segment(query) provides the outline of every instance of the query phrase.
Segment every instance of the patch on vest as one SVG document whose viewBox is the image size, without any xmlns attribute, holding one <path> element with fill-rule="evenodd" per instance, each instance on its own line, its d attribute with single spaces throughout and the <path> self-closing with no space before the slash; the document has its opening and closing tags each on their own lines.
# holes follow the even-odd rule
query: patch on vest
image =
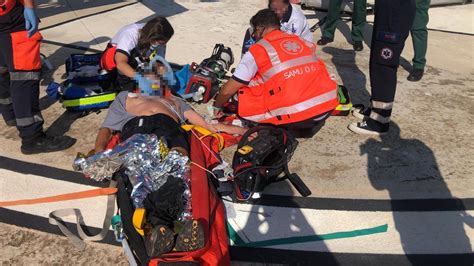
<svg viewBox="0 0 474 266">
<path fill-rule="evenodd" d="M 284 41 L 286 42 L 282 42 L 280 45 L 283 51 L 287 53 L 292 55 L 296 55 L 302 52 L 303 50 L 303 46 L 298 43 L 294 41 Z"/>
<path fill-rule="evenodd" d="M 387 47 L 383 48 L 382 47 L 381 53 L 382 54 L 380 54 L 383 59 L 388 60 L 392 58 L 393 57 L 393 53 L 392 49 L 391 49 Z"/>
</svg>

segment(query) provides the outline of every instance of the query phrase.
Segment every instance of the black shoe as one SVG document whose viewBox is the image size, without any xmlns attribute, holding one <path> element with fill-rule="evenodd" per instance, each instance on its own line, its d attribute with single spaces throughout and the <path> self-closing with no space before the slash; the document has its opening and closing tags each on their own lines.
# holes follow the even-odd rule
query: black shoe
<svg viewBox="0 0 474 266">
<path fill-rule="evenodd" d="M 334 40 L 327 37 L 323 37 L 325 36 L 321 37 L 321 39 L 317 41 L 317 44 L 320 45 L 326 45 L 328 43 L 334 42 L 332 41 Z"/>
<path fill-rule="evenodd" d="M 356 51 L 362 51 L 363 49 L 363 42 L 361 41 L 355 41 L 353 45 L 353 49 Z"/>
<path fill-rule="evenodd" d="M 204 247 L 205 243 L 204 230 L 202 225 L 199 220 L 188 220 L 184 225 L 182 231 L 178 235 L 176 240 L 175 251 L 192 251 L 200 249 Z"/>
<path fill-rule="evenodd" d="M 76 139 L 66 136 L 46 136 L 45 134 L 41 134 L 41 135 L 30 140 L 22 140 L 21 152 L 28 155 L 33 154 L 52 152 L 64 150 L 69 148 L 75 144 Z"/>
<path fill-rule="evenodd" d="M 145 240 L 144 242 L 147 253 L 150 257 L 155 257 L 160 255 L 164 253 L 170 252 L 173 248 L 174 244 L 174 234 L 172 230 L 168 227 L 164 225 L 159 225 L 154 227 L 151 232 L 147 232 L 145 236 Z"/>
<path fill-rule="evenodd" d="M 410 73 L 408 77 L 407 76 L 407 80 L 414 82 L 418 81 L 422 79 L 424 73 L 424 69 L 413 69 Z"/>
<path fill-rule="evenodd" d="M 375 121 L 371 119 L 367 119 L 367 120 L 361 122 L 353 123 L 349 124 L 348 129 L 356 133 L 365 135 L 369 135 L 378 136 L 385 135 L 388 131 L 389 127 L 389 123 L 383 124 Z"/>
</svg>

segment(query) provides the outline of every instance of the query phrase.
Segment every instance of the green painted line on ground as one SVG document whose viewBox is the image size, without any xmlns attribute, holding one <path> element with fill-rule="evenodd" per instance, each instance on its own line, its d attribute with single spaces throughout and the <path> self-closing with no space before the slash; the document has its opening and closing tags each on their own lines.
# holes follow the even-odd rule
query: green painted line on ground
<svg viewBox="0 0 474 266">
<path fill-rule="evenodd" d="M 388 228 L 388 224 L 383 225 L 370 228 L 356 230 L 343 232 L 338 232 L 326 234 L 284 238 L 275 239 L 253 242 L 246 243 L 238 234 L 232 227 L 229 223 L 227 223 L 229 238 L 233 241 L 235 245 L 239 246 L 248 247 L 255 247 L 253 248 L 289 244 L 309 242 L 337 239 L 357 237 L 361 236 L 374 234 L 383 233 L 387 232 Z"/>
</svg>

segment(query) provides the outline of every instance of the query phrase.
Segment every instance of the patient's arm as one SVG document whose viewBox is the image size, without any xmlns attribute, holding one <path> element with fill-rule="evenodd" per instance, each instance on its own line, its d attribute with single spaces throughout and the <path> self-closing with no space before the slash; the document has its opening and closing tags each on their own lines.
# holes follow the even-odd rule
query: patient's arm
<svg viewBox="0 0 474 266">
<path fill-rule="evenodd" d="M 247 130 L 247 128 L 239 127 L 241 126 L 229 125 L 220 123 L 216 124 L 211 124 L 205 121 L 203 117 L 195 111 L 191 109 L 184 112 L 185 117 L 191 124 L 203 127 L 215 133 L 216 132 L 223 132 L 234 135 L 243 135 Z"/>
<path fill-rule="evenodd" d="M 98 133 L 96 138 L 95 147 L 95 151 L 96 153 L 104 151 L 112 135 L 112 131 L 108 128 L 101 128 Z"/>
</svg>

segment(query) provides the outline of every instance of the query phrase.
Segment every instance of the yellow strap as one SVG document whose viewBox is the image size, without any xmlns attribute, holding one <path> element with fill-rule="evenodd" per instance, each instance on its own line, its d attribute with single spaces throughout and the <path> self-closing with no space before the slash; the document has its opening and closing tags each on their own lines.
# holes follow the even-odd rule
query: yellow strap
<svg viewBox="0 0 474 266">
<path fill-rule="evenodd" d="M 136 208 L 133 214 L 132 221 L 133 225 L 135 229 L 140 235 L 144 236 L 143 223 L 144 225 L 146 211 L 145 210 L 144 208 Z"/>
<path fill-rule="evenodd" d="M 66 107 L 73 107 L 87 105 L 100 103 L 105 102 L 113 101 L 116 97 L 116 93 L 110 93 L 108 94 L 88 97 L 77 99 L 67 100 L 63 100 L 63 106 Z"/>
<path fill-rule="evenodd" d="M 334 108 L 339 111 L 347 111 L 351 110 L 352 107 L 352 103 L 347 103 L 349 104 L 340 104 L 336 106 L 338 107 Z"/>
<path fill-rule="evenodd" d="M 188 124 L 186 124 L 181 126 L 183 130 L 188 131 L 194 130 L 198 132 L 202 135 L 200 138 L 201 139 L 202 139 L 209 136 L 212 137 L 216 138 L 218 141 L 218 147 L 220 152 L 224 147 L 224 138 L 218 133 L 214 133 L 205 128 L 204 128 L 200 126 Z"/>
</svg>

